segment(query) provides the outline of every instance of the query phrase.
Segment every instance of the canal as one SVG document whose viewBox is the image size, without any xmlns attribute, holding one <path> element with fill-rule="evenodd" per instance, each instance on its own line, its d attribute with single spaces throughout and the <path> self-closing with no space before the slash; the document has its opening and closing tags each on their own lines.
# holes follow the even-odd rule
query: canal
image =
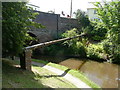
<svg viewBox="0 0 120 90">
<path fill-rule="evenodd" d="M 71 69 L 74 69 L 79 70 L 79 71 L 84 73 L 86 77 L 87 77 L 94 82 L 100 86 L 100 87 L 105 88 L 118 88 L 118 81 L 115 79 L 118 78 L 118 65 L 105 62 L 102 62 L 102 63 L 91 60 L 86 59 L 72 58 L 62 58 L 58 57 L 46 56 L 40 56 L 42 57 L 37 57 L 37 59 L 39 59 L 49 61 L 60 64 L 61 65 L 68 67 Z"/>
</svg>

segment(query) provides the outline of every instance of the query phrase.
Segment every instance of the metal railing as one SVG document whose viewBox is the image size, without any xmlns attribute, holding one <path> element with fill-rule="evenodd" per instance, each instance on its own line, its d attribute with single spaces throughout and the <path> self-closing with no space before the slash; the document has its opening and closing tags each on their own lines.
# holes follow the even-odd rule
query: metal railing
<svg viewBox="0 0 120 90">
<path fill-rule="evenodd" d="M 41 48 L 45 46 L 53 44 L 59 42 L 69 40 L 76 38 L 85 36 L 86 34 L 83 33 L 83 34 L 77 36 L 66 38 L 61 39 L 57 40 L 55 40 L 47 42 L 34 45 L 30 46 L 24 48 L 24 50 L 23 54 L 21 54 L 20 60 L 20 64 L 22 69 L 31 70 L 31 62 L 32 50 L 36 49 L 37 48 Z"/>
<path fill-rule="evenodd" d="M 32 49 L 40 48 L 44 46 L 50 45 L 58 42 L 69 40 L 80 37 L 87 35 L 84 33 L 83 34 L 72 37 L 60 39 L 47 42 L 34 45 L 23 48 L 26 50 L 29 49 L 34 50 Z"/>
</svg>

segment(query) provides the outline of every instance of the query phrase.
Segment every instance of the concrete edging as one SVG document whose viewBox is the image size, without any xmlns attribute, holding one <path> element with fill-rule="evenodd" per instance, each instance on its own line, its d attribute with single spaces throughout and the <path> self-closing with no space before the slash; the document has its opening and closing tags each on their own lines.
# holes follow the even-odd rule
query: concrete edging
<svg viewBox="0 0 120 90">
<path fill-rule="evenodd" d="M 73 84 L 78 88 L 85 88 L 83 89 L 88 88 L 91 90 L 92 90 L 92 88 L 79 79 L 75 77 L 70 74 L 66 73 L 67 74 L 62 77 L 64 78 Z M 63 71 L 58 69 L 44 64 L 35 62 L 32 62 L 33 65 L 36 65 L 46 69 L 59 75 L 61 75 L 65 72 Z"/>
</svg>

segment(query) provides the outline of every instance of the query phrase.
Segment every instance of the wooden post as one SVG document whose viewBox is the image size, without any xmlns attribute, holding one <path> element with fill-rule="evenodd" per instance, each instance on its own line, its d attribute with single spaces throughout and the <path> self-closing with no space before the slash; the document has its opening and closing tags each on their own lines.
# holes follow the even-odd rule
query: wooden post
<svg viewBox="0 0 120 90">
<path fill-rule="evenodd" d="M 21 68 L 27 70 L 31 70 L 31 62 L 32 50 L 28 49 L 29 50 L 25 50 L 21 55 L 20 53 L 20 64 Z"/>
</svg>

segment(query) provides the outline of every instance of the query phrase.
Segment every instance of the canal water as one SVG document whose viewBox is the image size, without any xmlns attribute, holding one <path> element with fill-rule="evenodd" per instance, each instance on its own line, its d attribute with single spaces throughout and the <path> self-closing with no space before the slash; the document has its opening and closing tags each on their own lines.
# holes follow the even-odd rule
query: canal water
<svg viewBox="0 0 120 90">
<path fill-rule="evenodd" d="M 59 63 L 60 64 L 68 67 L 73 69 L 77 69 L 82 72 L 91 80 L 99 85 L 100 87 L 105 88 L 118 88 L 118 81 L 115 79 L 118 78 L 118 66 L 114 64 L 106 63 L 108 62 L 102 63 L 101 63 L 89 60 L 85 61 L 87 60 L 83 60 L 72 58 L 65 60 Z"/>
<path fill-rule="evenodd" d="M 66 59 L 55 57 L 41 56 L 43 57 L 39 57 L 39 59 L 43 60 L 52 61 L 64 66 L 66 66 L 72 69 L 76 69 L 84 73 L 86 77 L 87 77 L 91 80 L 97 84 L 102 88 L 118 88 L 118 81 L 115 79 L 118 78 L 118 65 L 114 64 L 112 64 L 105 62 L 103 63 L 102 61 L 102 63 L 90 60 L 83 59 L 71 58 Z"/>
</svg>

